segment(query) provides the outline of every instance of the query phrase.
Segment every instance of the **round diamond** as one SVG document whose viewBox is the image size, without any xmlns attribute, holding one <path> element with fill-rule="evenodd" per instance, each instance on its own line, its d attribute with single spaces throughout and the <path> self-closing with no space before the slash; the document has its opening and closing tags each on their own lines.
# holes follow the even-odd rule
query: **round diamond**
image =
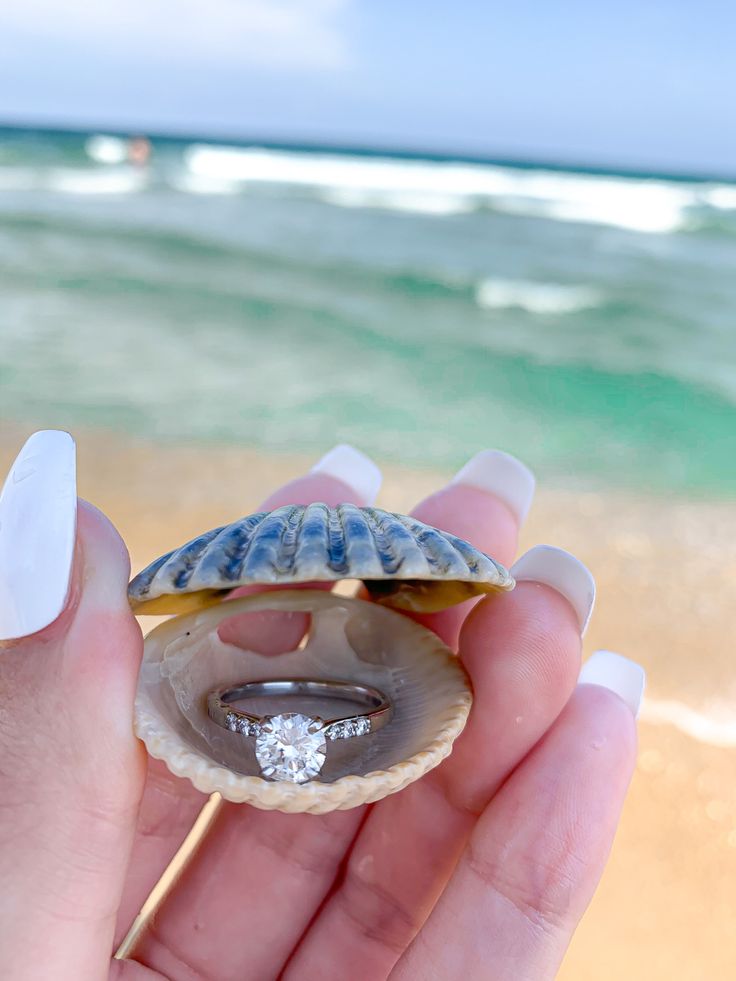
<svg viewBox="0 0 736 981">
<path fill-rule="evenodd" d="M 325 760 L 326 746 L 324 731 L 313 718 L 297 713 L 286 713 L 268 718 L 263 724 L 256 740 L 255 751 L 263 776 L 275 780 L 303 783 L 311 779 L 319 773 Z"/>
</svg>

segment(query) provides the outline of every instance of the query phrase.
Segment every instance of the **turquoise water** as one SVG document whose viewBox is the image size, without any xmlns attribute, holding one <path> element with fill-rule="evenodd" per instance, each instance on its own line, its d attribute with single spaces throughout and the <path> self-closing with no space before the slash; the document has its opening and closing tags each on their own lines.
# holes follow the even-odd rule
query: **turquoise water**
<svg viewBox="0 0 736 981">
<path fill-rule="evenodd" d="M 481 446 L 513 449 L 549 480 L 591 486 L 613 484 L 658 492 L 733 495 L 736 491 L 736 185 L 724 181 L 599 174 L 488 163 L 156 140 L 148 168 L 131 167 L 119 139 L 0 130 L 0 416 L 31 425 L 96 426 L 167 440 L 225 441 L 279 451 L 319 452 L 337 441 L 348 440 L 385 459 L 416 465 L 455 467 Z"/>
</svg>

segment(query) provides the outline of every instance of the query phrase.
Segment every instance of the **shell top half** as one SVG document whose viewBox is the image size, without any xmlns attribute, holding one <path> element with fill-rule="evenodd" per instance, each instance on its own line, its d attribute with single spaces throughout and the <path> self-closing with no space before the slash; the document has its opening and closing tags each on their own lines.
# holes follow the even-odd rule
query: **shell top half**
<svg viewBox="0 0 736 981">
<path fill-rule="evenodd" d="M 502 565 L 464 540 L 410 517 L 375 508 L 344 504 L 334 507 L 318 504 L 284 506 L 272 511 L 257 513 L 205 533 L 154 561 L 133 579 L 129 587 L 129 599 L 135 613 L 179 613 L 212 604 L 240 585 L 293 585 L 298 583 L 362 579 L 373 598 L 390 607 L 422 611 L 439 610 L 484 593 L 514 588 L 514 581 Z"/>
</svg>

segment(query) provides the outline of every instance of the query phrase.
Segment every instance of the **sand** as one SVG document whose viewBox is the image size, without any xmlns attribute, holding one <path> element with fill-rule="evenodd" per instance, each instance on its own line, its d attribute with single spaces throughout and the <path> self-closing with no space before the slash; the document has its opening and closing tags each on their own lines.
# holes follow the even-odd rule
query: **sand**
<svg viewBox="0 0 736 981">
<path fill-rule="evenodd" d="M 564 981 L 627 981 L 726 979 L 736 977 L 736 682 L 733 617 L 736 606 L 736 503 L 665 501 L 613 491 L 605 493 L 542 487 L 523 533 L 523 548 L 543 540 L 572 550 L 592 569 L 598 584 L 598 603 L 585 643 L 586 653 L 605 646 L 639 660 L 648 670 L 649 686 L 641 720 L 639 762 L 611 859 L 597 895 L 577 933 L 559 976 Z M 101 507 L 114 521 L 130 548 L 134 570 L 190 536 L 254 509 L 271 488 L 303 472 L 314 461 L 231 448 L 166 447 L 107 434 L 78 434 L 80 494 Z M 447 480 L 449 474 L 387 468 L 379 505 L 403 511 Z M 28 431 L 0 423 L 0 472 L 4 473 Z"/>
</svg>

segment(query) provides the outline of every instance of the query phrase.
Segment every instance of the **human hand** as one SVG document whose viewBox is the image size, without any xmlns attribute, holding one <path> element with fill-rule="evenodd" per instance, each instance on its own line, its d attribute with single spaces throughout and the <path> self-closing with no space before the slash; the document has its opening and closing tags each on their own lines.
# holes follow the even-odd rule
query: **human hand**
<svg viewBox="0 0 736 981">
<path fill-rule="evenodd" d="M 588 662 L 579 684 L 581 637 L 592 607 L 594 588 L 590 572 L 568 553 L 545 547 L 530 550 L 512 569 L 519 584 L 514 591 L 421 618 L 458 651 L 474 685 L 475 699 L 468 724 L 447 761 L 404 791 L 372 806 L 320 816 L 283 814 L 223 803 L 203 842 L 126 961 L 110 957 L 207 799 L 146 755 L 130 728 L 142 636 L 127 604 L 128 558 L 123 543 L 103 514 L 76 499 L 73 441 L 63 433 L 40 433 L 31 438 L 17 458 L 0 502 L 0 962 L 4 981 L 208 981 L 333 978 L 455 981 L 552 978 L 601 874 L 635 761 L 635 717 L 643 686 L 643 671 L 630 661 L 601 651 Z M 512 457 L 483 452 L 450 484 L 417 506 L 415 516 L 462 537 L 509 565 L 533 490 L 532 476 Z M 376 489 L 368 460 L 347 450 L 327 455 L 314 471 L 273 494 L 264 507 L 313 501 L 368 503 Z"/>
</svg>

